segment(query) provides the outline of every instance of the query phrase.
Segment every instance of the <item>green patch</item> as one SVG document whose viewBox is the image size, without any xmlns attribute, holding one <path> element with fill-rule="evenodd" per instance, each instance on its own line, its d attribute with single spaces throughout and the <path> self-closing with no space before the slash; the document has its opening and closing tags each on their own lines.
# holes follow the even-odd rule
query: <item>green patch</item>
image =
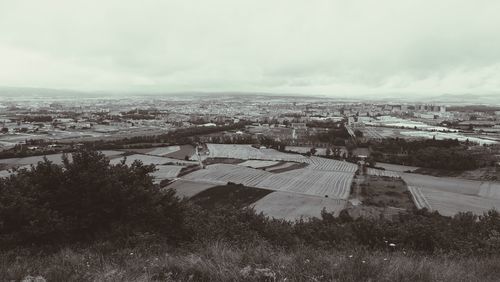
<svg viewBox="0 0 500 282">
<path fill-rule="evenodd" d="M 243 208 L 257 201 L 273 191 L 271 190 L 249 187 L 244 186 L 241 184 L 228 183 L 228 185 L 212 187 L 193 196 L 190 200 L 203 207 L 209 209 L 219 206 L 233 206 L 237 208 Z"/>
<path fill-rule="evenodd" d="M 385 207 L 390 207 L 403 208 L 409 210 L 415 207 L 410 194 L 404 181 L 400 179 L 386 177 L 370 176 L 360 185 L 363 204 L 368 206 Z"/>
</svg>

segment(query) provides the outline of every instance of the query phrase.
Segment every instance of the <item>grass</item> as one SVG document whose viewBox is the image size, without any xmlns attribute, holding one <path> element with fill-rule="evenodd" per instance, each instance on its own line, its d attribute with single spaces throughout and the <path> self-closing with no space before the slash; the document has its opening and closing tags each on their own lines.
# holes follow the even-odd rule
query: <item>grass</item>
<svg viewBox="0 0 500 282">
<path fill-rule="evenodd" d="M 409 210 L 414 208 L 415 206 L 411 198 L 411 195 L 404 180 L 387 177 L 373 176 L 366 176 L 365 180 L 361 185 L 361 195 L 363 199 L 363 204 L 367 205 L 383 207 L 389 206 L 399 208 L 403 208 Z"/>
<path fill-rule="evenodd" d="M 238 208 L 246 207 L 262 198 L 273 191 L 271 190 L 249 187 L 244 186 L 240 184 L 229 183 L 228 185 L 212 187 L 193 196 L 190 200 L 204 208 L 210 209 L 220 205 L 232 205 Z"/>
<path fill-rule="evenodd" d="M 372 252 L 360 250 L 342 251 L 315 249 L 303 247 L 287 250 L 271 247 L 263 243 L 256 245 L 236 246 L 220 242 L 211 243 L 178 249 L 164 244 L 153 244 L 109 251 L 106 244 L 97 244 L 85 248 L 67 247 L 50 254 L 37 253 L 33 254 L 23 249 L 0 254 L 0 281 L 20 280 L 28 275 L 44 277 L 48 281 L 333 281 L 498 281 L 500 277 L 499 257 L 426 256 L 401 252 Z"/>
</svg>

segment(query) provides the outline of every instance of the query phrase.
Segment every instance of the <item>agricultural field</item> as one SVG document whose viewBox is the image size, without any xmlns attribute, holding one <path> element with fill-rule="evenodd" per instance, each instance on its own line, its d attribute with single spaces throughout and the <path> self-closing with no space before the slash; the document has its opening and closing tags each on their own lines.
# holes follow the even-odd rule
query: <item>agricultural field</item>
<svg viewBox="0 0 500 282">
<path fill-rule="evenodd" d="M 224 164 L 213 164 L 208 166 L 204 169 L 198 170 L 184 176 L 183 178 L 189 180 L 209 182 L 216 184 L 226 184 L 227 182 L 231 182 L 251 187 L 258 187 L 260 182 L 271 175 L 272 173 L 261 170 L 246 167 L 238 165 Z"/>
<path fill-rule="evenodd" d="M 412 210 L 416 205 L 413 203 L 411 194 L 405 182 L 399 178 L 391 178 L 376 176 L 367 176 L 362 178 L 363 182 L 359 186 L 357 196 L 362 202 L 364 206 L 372 206 L 386 208 L 386 207 L 399 208 L 403 210 Z"/>
<path fill-rule="evenodd" d="M 267 188 L 277 190 L 324 197 L 327 196 L 333 198 L 347 199 L 349 195 L 353 176 L 351 173 L 314 170 L 305 168 L 279 173 L 273 174 L 262 181 L 255 187 Z"/>
<path fill-rule="evenodd" d="M 356 164 L 330 159 L 323 158 L 314 156 L 308 157 L 297 154 L 292 154 L 280 152 L 273 149 L 258 149 L 249 145 L 231 144 L 206 144 L 210 152 L 209 157 L 212 158 L 228 158 L 248 160 L 263 160 L 282 161 L 307 163 L 311 169 L 320 170 L 334 171 L 355 172 L 358 168 Z"/>
<path fill-rule="evenodd" d="M 231 182 L 247 186 L 268 189 L 292 192 L 303 194 L 346 199 L 348 197 L 353 176 L 352 173 L 333 171 L 323 171 L 304 168 L 302 169 L 297 169 L 281 173 L 273 173 L 261 170 L 244 167 L 238 165 L 220 164 L 209 165 L 206 169 L 198 170 L 183 177 L 184 179 L 209 182 L 216 184 L 223 184 Z"/>
<path fill-rule="evenodd" d="M 308 158 L 302 162 L 308 163 L 310 169 L 319 170 L 330 171 L 334 171 L 349 172 L 354 173 L 358 169 L 358 165 L 344 161 L 340 161 L 331 159 L 324 158 L 312 156 L 313 157 Z"/>
<path fill-rule="evenodd" d="M 20 158 L 16 158 L 0 159 L 0 164 L 6 165 L 4 167 L 11 168 L 26 165 L 34 165 L 41 161 L 43 161 L 45 157 L 50 161 L 56 164 L 62 164 L 62 153 L 57 154 L 53 154 L 42 156 L 35 156 Z M 117 157 L 123 154 L 125 152 L 119 151 L 108 150 L 99 151 L 109 158 Z M 69 160 L 71 160 L 71 154 L 67 154 Z"/>
<path fill-rule="evenodd" d="M 321 217 L 321 212 L 323 208 L 327 211 L 338 215 L 342 209 L 346 208 L 347 201 L 339 199 L 335 199 L 308 195 L 299 194 L 281 191 L 277 191 L 272 193 L 271 193 L 251 205 L 257 213 L 261 212 L 268 217 L 293 221 L 303 218 L 306 219 L 312 217 Z"/>
<path fill-rule="evenodd" d="M 191 161 L 187 161 L 164 157 L 155 156 L 139 154 L 133 154 L 135 155 L 126 156 L 126 159 L 125 164 L 130 165 L 136 160 L 138 160 L 147 165 L 151 164 L 158 165 L 168 164 L 185 165 L 189 165 L 198 164 L 198 162 Z M 110 161 L 111 164 L 116 164 L 120 163 L 123 159 L 124 158 L 115 158 Z"/>
<path fill-rule="evenodd" d="M 248 160 L 261 160 L 290 161 L 294 161 L 298 162 L 307 159 L 307 157 L 297 154 L 289 154 L 280 152 L 273 149 L 259 149 L 255 148 L 250 145 L 236 144 L 207 144 L 208 149 L 210 158 L 230 158 Z"/>
<path fill-rule="evenodd" d="M 409 186 L 429 188 L 435 190 L 455 193 L 467 195 L 479 195 L 480 189 L 482 182 L 478 181 L 460 179 L 456 178 L 446 177 L 437 177 L 425 175 L 409 173 L 402 173 L 401 176 L 403 179 Z"/>
<path fill-rule="evenodd" d="M 247 167 L 256 168 L 262 168 L 271 166 L 275 166 L 280 163 L 277 161 L 258 160 L 248 160 L 246 161 L 238 164 L 238 165 Z"/>
<path fill-rule="evenodd" d="M 187 157 L 190 160 L 198 161 L 198 157 L 196 156 L 196 152 L 195 148 L 191 145 L 185 144 L 187 145 L 181 145 L 179 146 L 179 150 L 164 155 L 164 157 L 166 157 L 183 160 Z"/>
<path fill-rule="evenodd" d="M 409 189 L 414 197 L 414 201 L 418 208 L 427 208 L 430 210 L 436 210 L 441 214 L 447 216 L 452 216 L 459 212 L 467 212 L 469 211 L 479 215 L 491 209 L 500 209 L 500 199 L 492 199 L 470 195 L 466 195 L 450 192 L 443 191 L 421 187 L 409 186 Z"/>
<path fill-rule="evenodd" d="M 314 147 L 296 146 L 286 146 L 285 149 L 285 151 L 289 151 L 298 153 L 302 154 L 306 154 L 310 152 L 310 150 Z M 326 148 L 315 148 L 316 150 L 315 155 L 322 156 L 326 156 Z"/>
<path fill-rule="evenodd" d="M 394 171 L 388 170 L 384 170 L 371 168 L 367 167 L 366 169 L 366 173 L 367 175 L 376 176 L 381 176 L 385 177 L 398 178 L 400 177 L 400 173 Z"/>
<path fill-rule="evenodd" d="M 146 153 L 144 154 L 159 156 L 163 156 L 176 152 L 180 150 L 180 146 L 169 146 L 165 147 L 160 147 L 154 148 Z"/>
<path fill-rule="evenodd" d="M 376 167 L 380 167 L 386 169 L 384 170 L 388 170 L 398 172 L 406 172 L 408 171 L 413 172 L 420 168 L 418 167 L 412 166 L 408 166 L 395 164 L 391 164 L 387 163 L 377 162 L 376 165 Z"/>
<path fill-rule="evenodd" d="M 157 170 L 150 175 L 154 177 L 154 182 L 157 183 L 161 182 L 163 180 L 169 179 L 176 178 L 184 167 L 185 166 L 173 165 L 157 165 L 156 168 Z"/>
<path fill-rule="evenodd" d="M 452 215 L 458 212 L 472 211 L 477 214 L 481 214 L 486 211 L 492 208 L 500 209 L 500 183 L 496 182 L 486 182 L 447 177 L 438 177 L 416 174 L 403 173 L 402 178 L 408 185 L 414 201 L 417 207 L 421 208 L 425 207 L 432 210 L 435 210 L 444 215 Z"/>
<path fill-rule="evenodd" d="M 178 179 L 169 185 L 167 188 L 171 188 L 175 190 L 177 195 L 180 197 L 185 197 L 189 198 L 203 191 L 212 187 L 216 186 L 215 184 L 207 182 L 198 181 L 194 181 L 182 179 Z"/>
<path fill-rule="evenodd" d="M 209 188 L 197 194 L 190 198 L 191 201 L 205 208 L 213 208 L 217 206 L 221 206 L 230 205 L 239 209 L 246 207 L 273 192 L 272 190 L 249 187 L 244 186 L 240 184 L 228 184 Z"/>
</svg>

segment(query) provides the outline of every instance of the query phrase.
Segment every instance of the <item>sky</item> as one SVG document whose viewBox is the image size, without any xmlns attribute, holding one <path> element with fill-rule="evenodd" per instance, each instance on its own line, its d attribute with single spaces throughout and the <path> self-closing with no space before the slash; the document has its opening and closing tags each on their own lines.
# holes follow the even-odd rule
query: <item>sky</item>
<svg viewBox="0 0 500 282">
<path fill-rule="evenodd" d="M 0 86 L 54 88 L 86 91 L 143 92 L 223 91 L 315 94 L 341 96 L 350 95 L 378 95 L 388 93 L 403 95 L 469 94 L 500 93 L 500 1 L 424 0 L 379 0 L 375 1 L 341 0 L 247 0 L 196 0 L 163 1 L 159 0 L 71 0 L 0 0 Z"/>
</svg>

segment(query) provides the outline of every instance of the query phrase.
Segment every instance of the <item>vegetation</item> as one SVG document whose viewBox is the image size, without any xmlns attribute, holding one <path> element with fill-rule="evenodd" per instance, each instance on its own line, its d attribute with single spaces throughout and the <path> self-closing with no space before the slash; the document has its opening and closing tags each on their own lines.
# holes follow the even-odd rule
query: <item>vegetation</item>
<svg viewBox="0 0 500 282">
<path fill-rule="evenodd" d="M 457 140 L 447 139 L 449 140 L 436 140 L 432 139 L 426 140 L 418 140 L 410 141 L 403 139 L 395 138 L 397 139 L 388 139 L 376 144 L 372 145 L 372 152 L 371 156 L 375 161 L 430 168 L 461 171 L 466 170 L 470 170 L 478 168 L 480 164 L 477 157 Z"/>
<path fill-rule="evenodd" d="M 450 280 L 458 281 L 473 278 L 484 281 L 498 279 L 499 272 L 496 255 L 500 252 L 500 214 L 493 210 L 479 217 L 469 213 L 459 214 L 452 218 L 422 210 L 415 210 L 391 220 L 358 218 L 354 220 L 345 213 L 338 217 L 325 212 L 320 219 L 292 222 L 269 219 L 235 202 L 225 201 L 227 205 L 206 209 L 193 202 L 176 198 L 171 190 L 163 190 L 153 184 L 149 174 L 154 168 L 137 162 L 130 166 L 122 164 L 110 165 L 103 155 L 92 151 L 79 151 L 73 155 L 73 162 L 64 161 L 62 166 L 55 165 L 47 160 L 0 181 L 0 246 L 3 251 L 0 257 L 0 280 L 19 279 L 28 274 L 40 274 L 52 281 L 85 280 L 161 280 L 246 281 L 282 279 L 307 280 L 312 277 L 318 280 L 338 280 L 359 281 L 363 280 L 412 281 Z"/>
</svg>

